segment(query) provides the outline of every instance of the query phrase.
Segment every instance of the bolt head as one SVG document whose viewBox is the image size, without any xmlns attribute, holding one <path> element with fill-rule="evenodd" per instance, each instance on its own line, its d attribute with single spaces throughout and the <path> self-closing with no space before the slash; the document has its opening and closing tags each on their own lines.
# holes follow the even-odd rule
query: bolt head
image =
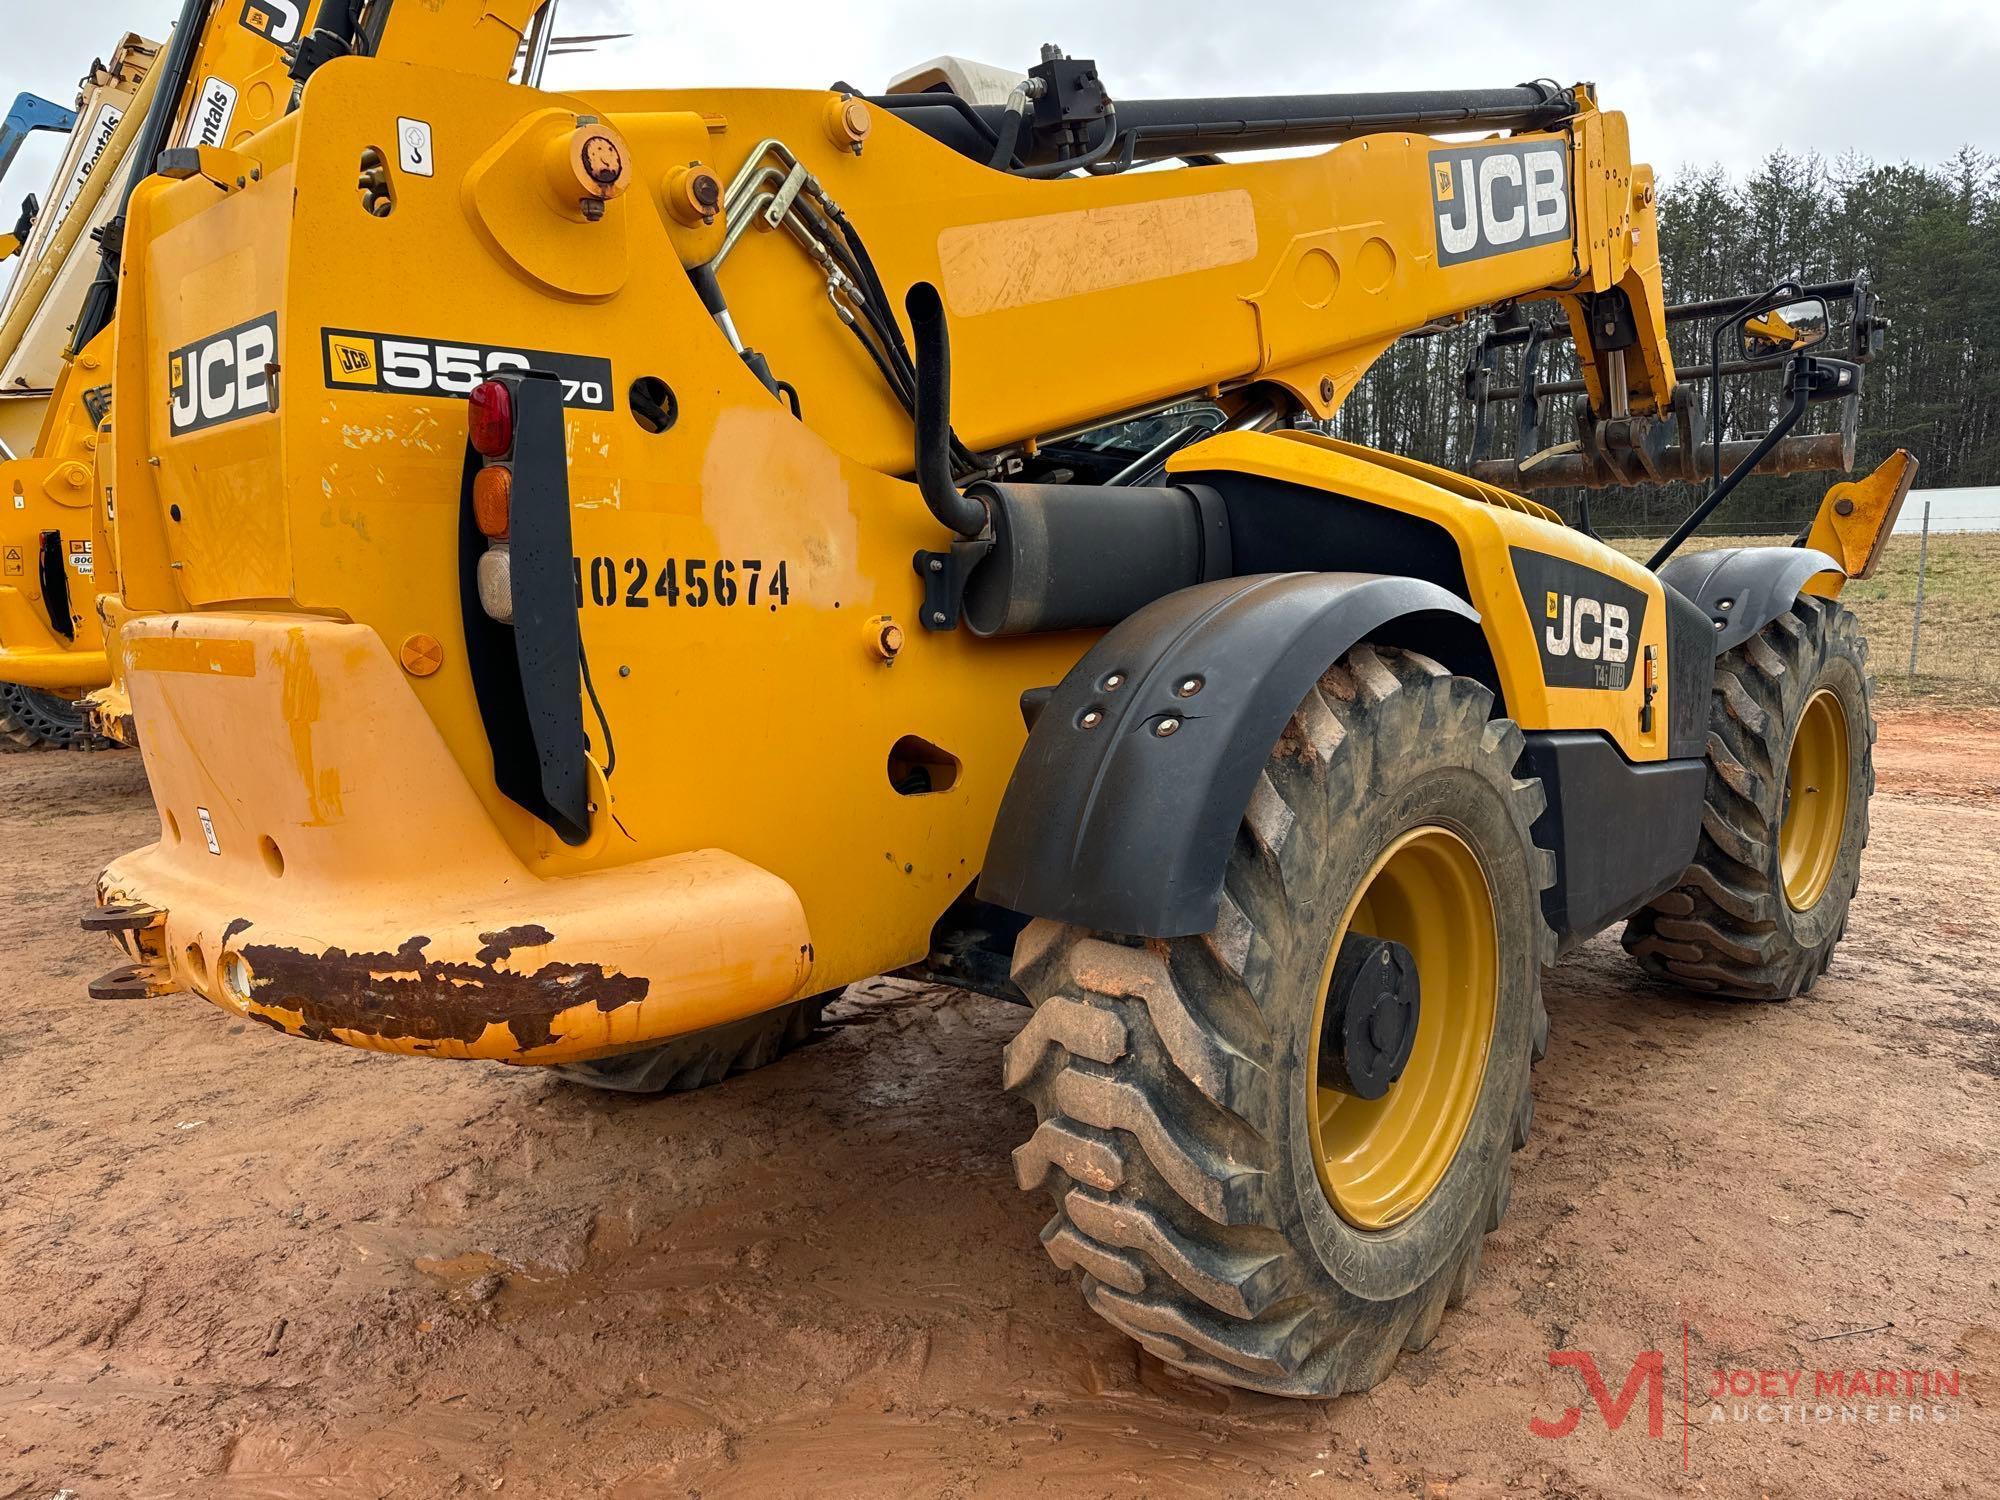
<svg viewBox="0 0 2000 1500">
<path fill-rule="evenodd" d="M 1103 713 L 1099 710 L 1094 708 L 1085 711 L 1081 716 L 1079 722 L 1082 728 L 1087 730 L 1096 728 L 1103 720 Z"/>
<path fill-rule="evenodd" d="M 934 625 L 941 627 L 946 624 L 946 615 L 941 611 L 934 611 L 931 616 L 931 620 Z"/>
<path fill-rule="evenodd" d="M 1108 691 L 1115 691 L 1124 684 L 1125 678 L 1123 674 L 1114 672 L 1106 677 L 1103 682 L 1104 689 Z"/>
<path fill-rule="evenodd" d="M 934 574 L 942 572 L 943 568 L 943 563 L 940 558 L 932 557 L 927 564 L 928 571 Z"/>
<path fill-rule="evenodd" d="M 629 665 L 621 665 L 619 668 L 619 677 L 628 679 L 631 675 L 631 669 Z"/>
<path fill-rule="evenodd" d="M 1198 676 L 1192 676 L 1185 679 L 1178 684 L 1175 691 L 1177 695 L 1182 698 L 1192 697 L 1200 691 L 1204 685 L 1204 680 Z"/>
<path fill-rule="evenodd" d="M 1168 717 L 1160 720 L 1156 725 L 1154 731 L 1156 737 L 1165 738 L 1175 734 L 1181 725 L 1179 718 Z"/>
<path fill-rule="evenodd" d="M 1324 402 L 1331 402 L 1334 397 L 1336 388 L 1333 379 L 1329 376 L 1322 378 L 1319 387 L 1320 398 Z"/>
</svg>

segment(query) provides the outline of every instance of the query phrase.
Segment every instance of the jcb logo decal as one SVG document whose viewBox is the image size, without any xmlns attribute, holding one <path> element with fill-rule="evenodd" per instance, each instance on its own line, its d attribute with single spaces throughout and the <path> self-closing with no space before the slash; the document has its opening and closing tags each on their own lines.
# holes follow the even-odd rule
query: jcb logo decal
<svg viewBox="0 0 2000 1500">
<path fill-rule="evenodd" d="M 273 409 L 270 375 L 277 356 L 276 316 L 267 314 L 170 352 L 168 366 L 170 395 L 169 424 L 171 434 L 177 436 Z"/>
<path fill-rule="evenodd" d="M 373 388 L 376 380 L 375 345 L 373 339 L 359 336 L 327 333 L 327 375 L 330 383 L 359 385 Z"/>
<path fill-rule="evenodd" d="M 1550 656 L 1572 655 L 1583 661 L 1603 660 L 1618 665 L 1630 660 L 1629 615 L 1624 606 L 1587 597 L 1553 594 L 1548 595 L 1550 624 L 1544 629 L 1544 647 Z"/>
<path fill-rule="evenodd" d="M 1561 140 L 1446 149 L 1429 154 L 1440 267 L 1568 239 L 1570 231 L 1568 151 Z"/>
<path fill-rule="evenodd" d="M 1566 560 L 1515 547 L 1510 553 L 1524 600 L 1537 627 L 1537 643 L 1546 685 L 1621 690 L 1630 682 L 1632 656 L 1642 631 L 1647 600 L 1645 594 L 1603 573 Z"/>
<path fill-rule="evenodd" d="M 300 32 L 303 6 L 300 0 L 245 0 L 239 19 L 243 27 L 281 46 L 288 45 L 297 40 Z"/>
</svg>

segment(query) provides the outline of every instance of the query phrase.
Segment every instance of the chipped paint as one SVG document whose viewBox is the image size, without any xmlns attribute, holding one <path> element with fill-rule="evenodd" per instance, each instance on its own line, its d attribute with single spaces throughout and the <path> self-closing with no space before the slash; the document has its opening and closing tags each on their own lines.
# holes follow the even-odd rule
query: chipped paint
<svg viewBox="0 0 2000 1500">
<path fill-rule="evenodd" d="M 555 1041 L 554 1021 L 565 1011 L 589 1003 L 605 1014 L 646 999 L 649 979 L 607 972 L 602 964 L 549 962 L 530 972 L 498 967 L 519 948 L 544 946 L 555 939 L 546 929 L 529 925 L 481 935 L 485 945 L 474 962 L 439 961 L 428 957 L 429 936 L 413 936 L 392 952 L 350 953 L 336 946 L 317 954 L 275 944 L 245 946 L 241 952 L 251 971 L 253 995 L 246 1010 L 293 1033 L 318 1040 L 349 1040 L 340 1033 L 414 1043 L 450 1040 L 476 1044 L 491 1025 L 505 1026 L 520 1051 L 530 1051 Z"/>
</svg>

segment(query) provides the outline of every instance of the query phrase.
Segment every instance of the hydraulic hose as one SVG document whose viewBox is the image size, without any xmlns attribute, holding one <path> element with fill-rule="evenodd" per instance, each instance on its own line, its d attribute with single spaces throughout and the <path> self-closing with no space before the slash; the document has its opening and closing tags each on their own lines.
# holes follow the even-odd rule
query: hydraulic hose
<svg viewBox="0 0 2000 1500">
<path fill-rule="evenodd" d="M 914 418 L 916 480 L 930 513 L 961 537 L 972 538 L 980 535 L 988 523 L 984 505 L 960 491 L 953 481 L 950 460 L 951 449 L 949 339 L 941 298 L 934 285 L 920 281 L 910 288 L 905 300 L 915 342 L 916 398 Z"/>
</svg>

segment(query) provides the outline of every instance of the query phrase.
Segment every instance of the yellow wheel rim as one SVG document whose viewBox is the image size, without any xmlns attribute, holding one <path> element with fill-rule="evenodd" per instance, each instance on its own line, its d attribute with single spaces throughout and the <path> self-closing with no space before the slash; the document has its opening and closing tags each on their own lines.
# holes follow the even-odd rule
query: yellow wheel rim
<svg viewBox="0 0 2000 1500">
<path fill-rule="evenodd" d="M 1788 903 L 1795 910 L 1806 911 L 1818 902 L 1830 879 L 1842 845 L 1848 797 L 1849 745 L 1847 723 L 1841 701 L 1831 689 L 1821 689 L 1807 701 L 1793 741 L 1786 772 L 1786 800 L 1779 838 L 1782 879 Z"/>
<path fill-rule="evenodd" d="M 1341 1216 L 1361 1229 L 1384 1229 L 1413 1213 L 1438 1184 L 1459 1148 L 1478 1100 L 1497 1018 L 1498 960 L 1497 926 L 1490 888 L 1477 858 L 1461 836 L 1440 826 L 1424 826 L 1401 835 L 1376 860 L 1344 913 L 1323 966 L 1312 1025 L 1307 1084 L 1313 1104 L 1313 1154 L 1322 1189 Z M 1418 1031 L 1405 1071 L 1380 1099 L 1366 1100 L 1319 1085 L 1319 1041 L 1335 960 L 1349 930 L 1403 944 L 1414 958 L 1419 988 Z"/>
</svg>

